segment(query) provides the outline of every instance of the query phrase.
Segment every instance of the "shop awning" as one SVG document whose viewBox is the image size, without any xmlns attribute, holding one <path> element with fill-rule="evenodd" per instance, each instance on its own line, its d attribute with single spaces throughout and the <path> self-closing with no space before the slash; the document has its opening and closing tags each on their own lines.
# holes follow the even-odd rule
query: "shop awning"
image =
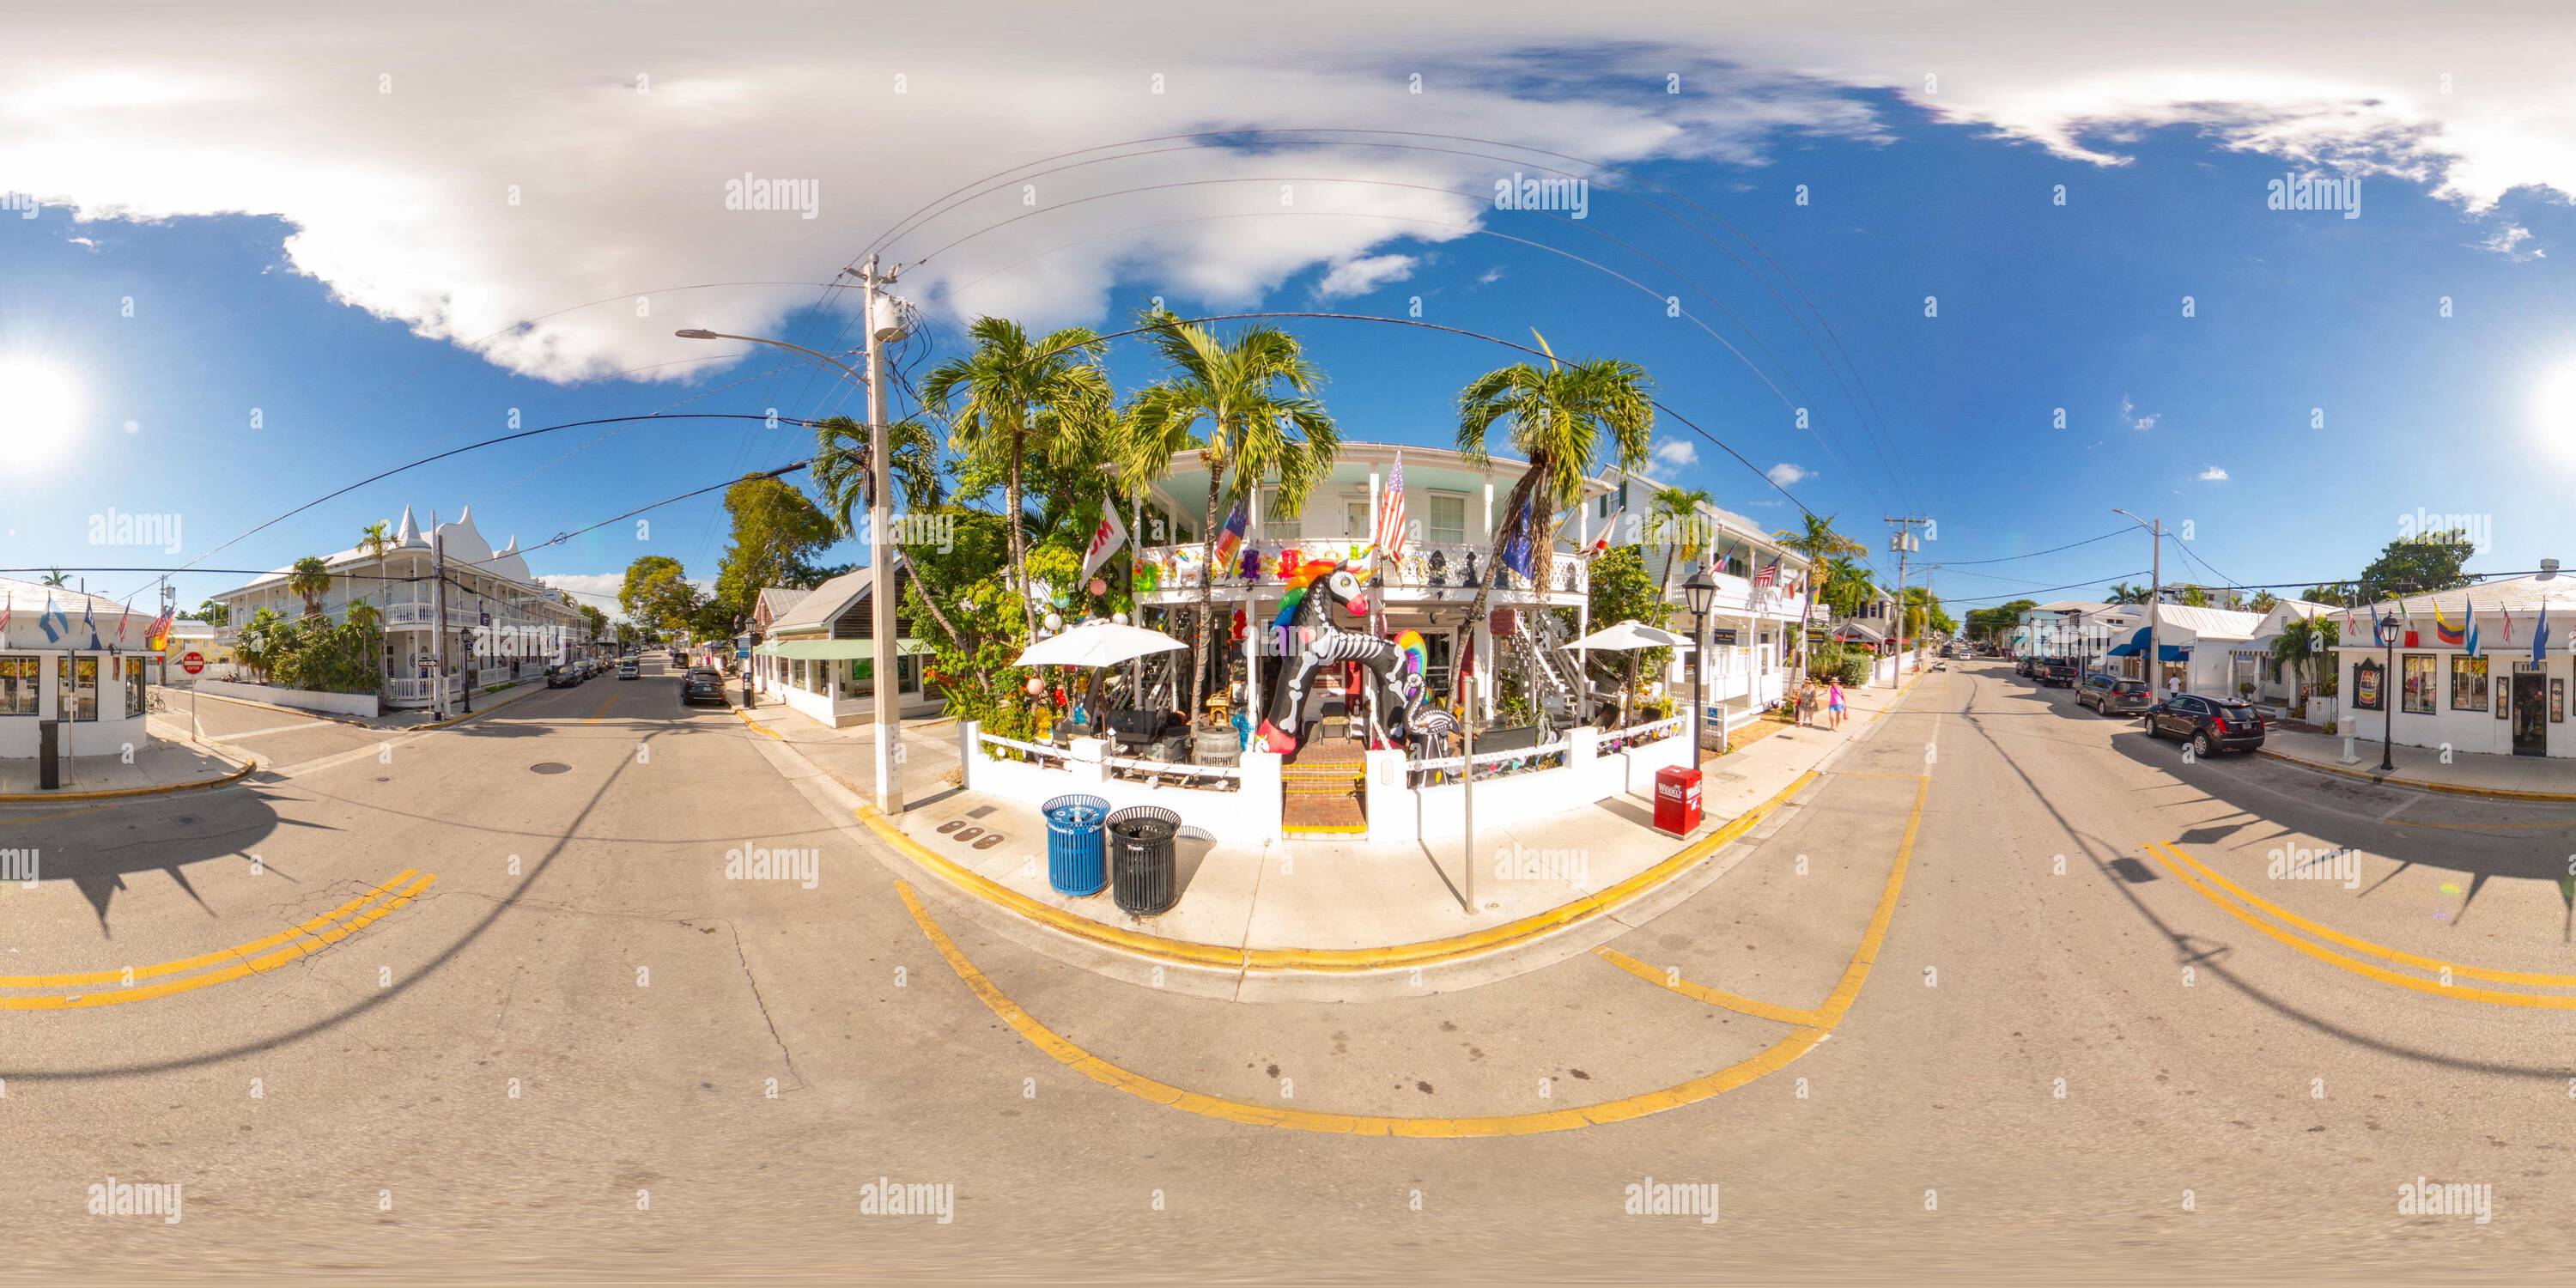
<svg viewBox="0 0 2576 1288">
<path fill-rule="evenodd" d="M 2122 657 L 2142 654 L 2147 650 L 2149 639 L 2149 628 L 2141 627 L 2125 642 L 2110 649 L 2107 656 Z M 2189 649 L 2163 643 L 2158 650 L 2159 660 L 2165 662 L 2186 662 L 2189 657 Z"/>
<path fill-rule="evenodd" d="M 877 655 L 874 639 L 811 639 L 807 640 L 775 640 L 764 642 L 752 651 L 757 655 L 779 657 L 794 660 L 871 660 Z M 913 639 L 897 639 L 896 647 L 897 656 L 915 656 L 933 654 L 937 650 L 925 641 Z"/>
</svg>

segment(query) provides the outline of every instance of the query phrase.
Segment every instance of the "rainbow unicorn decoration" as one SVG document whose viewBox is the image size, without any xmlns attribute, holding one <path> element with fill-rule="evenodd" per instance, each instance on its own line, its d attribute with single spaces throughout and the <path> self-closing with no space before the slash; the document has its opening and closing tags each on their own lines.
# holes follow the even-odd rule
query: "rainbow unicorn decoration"
<svg viewBox="0 0 2576 1288">
<path fill-rule="evenodd" d="M 1381 694 L 1382 737 L 1416 743 L 1455 730 L 1454 718 L 1436 707 L 1425 708 L 1423 700 L 1427 650 L 1419 634 L 1408 630 L 1394 642 L 1338 626 L 1330 607 L 1357 614 L 1368 610 L 1364 585 L 1371 572 L 1365 550 L 1349 561 L 1284 555 L 1279 569 L 1285 585 L 1280 608 L 1269 628 L 1273 654 L 1294 659 L 1254 738 L 1261 750 L 1290 753 L 1299 747 L 1306 689 L 1316 671 L 1326 665 L 1357 662 L 1368 668 Z"/>
</svg>

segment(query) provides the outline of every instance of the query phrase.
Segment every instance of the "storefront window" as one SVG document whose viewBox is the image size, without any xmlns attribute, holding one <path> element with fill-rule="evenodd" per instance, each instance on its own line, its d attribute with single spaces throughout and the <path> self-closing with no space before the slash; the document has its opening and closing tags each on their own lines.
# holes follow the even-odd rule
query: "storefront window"
<svg viewBox="0 0 2576 1288">
<path fill-rule="evenodd" d="M 66 660 L 64 674 L 68 700 L 66 704 L 72 711 L 74 720 L 94 722 L 98 719 L 98 659 L 94 657 L 81 657 L 75 662 Z"/>
<path fill-rule="evenodd" d="M 2401 699 L 2403 712 L 2414 714 L 2433 714 L 2436 709 L 2435 699 L 2436 673 L 2434 655 L 2410 654 L 2401 657 L 2402 669 Z"/>
<path fill-rule="evenodd" d="M 41 671 L 41 659 L 34 656 L 0 657 L 0 716 L 34 716 L 39 714 L 39 686 Z"/>
<path fill-rule="evenodd" d="M 2451 658 L 2451 707 L 2455 710 L 2484 710 L 2488 707 L 2489 685 L 2488 659 L 2484 656 L 2473 658 L 2460 656 Z"/>
<path fill-rule="evenodd" d="M 146 659 L 138 657 L 125 658 L 125 676 L 124 699 L 125 715 L 129 718 L 136 718 L 145 715 L 148 689 L 145 680 Z"/>
</svg>

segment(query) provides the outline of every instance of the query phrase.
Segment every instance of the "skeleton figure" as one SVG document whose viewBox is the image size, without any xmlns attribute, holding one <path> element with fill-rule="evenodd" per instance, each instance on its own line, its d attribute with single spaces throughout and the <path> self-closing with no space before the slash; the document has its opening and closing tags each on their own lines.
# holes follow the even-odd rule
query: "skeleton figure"
<svg viewBox="0 0 2576 1288">
<path fill-rule="evenodd" d="M 1284 574 L 1288 589 L 1271 629 L 1283 655 L 1295 643 L 1294 665 L 1281 684 L 1255 738 L 1262 749 L 1286 754 L 1299 746 L 1307 685 L 1318 668 L 1356 661 L 1367 669 L 1380 694 L 1381 735 L 1390 740 L 1415 744 L 1455 729 L 1455 721 L 1444 710 L 1423 704 L 1425 650 L 1418 634 L 1408 631 L 1396 642 L 1342 628 L 1334 622 L 1333 605 L 1358 614 L 1367 610 L 1362 583 L 1368 574 L 1338 560 L 1305 560 Z"/>
</svg>

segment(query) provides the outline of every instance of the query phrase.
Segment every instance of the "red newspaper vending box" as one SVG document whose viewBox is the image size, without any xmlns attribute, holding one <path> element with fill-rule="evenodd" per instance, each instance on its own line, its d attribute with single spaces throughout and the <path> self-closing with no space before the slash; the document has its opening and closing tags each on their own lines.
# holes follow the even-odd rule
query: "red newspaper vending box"
<svg viewBox="0 0 2576 1288">
<path fill-rule="evenodd" d="M 1677 837 L 1687 834 L 1698 826 L 1702 813 L 1702 772 L 1694 768 L 1668 767 L 1657 771 L 1656 780 L 1653 826 L 1658 830 Z"/>
</svg>

